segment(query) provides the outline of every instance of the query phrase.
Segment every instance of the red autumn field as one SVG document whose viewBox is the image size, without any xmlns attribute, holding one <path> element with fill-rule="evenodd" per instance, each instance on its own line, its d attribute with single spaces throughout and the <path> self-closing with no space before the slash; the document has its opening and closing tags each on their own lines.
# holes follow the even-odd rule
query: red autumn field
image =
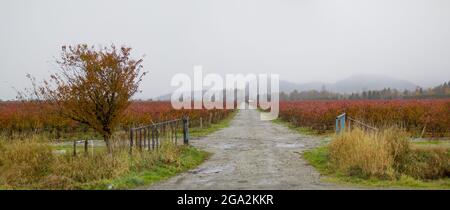
<svg viewBox="0 0 450 210">
<path fill-rule="evenodd" d="M 173 109 L 170 102 L 163 102 L 133 102 L 128 108 L 125 112 L 124 118 L 122 120 L 124 127 L 128 127 L 133 126 L 153 123 L 181 118 L 183 116 L 188 116 L 190 121 L 190 125 L 195 126 L 199 124 L 200 117 L 205 123 L 209 121 L 216 122 L 221 119 L 225 118 L 232 110 L 219 109 L 215 109 L 211 110 L 204 109 L 200 110 L 196 109 L 182 110 L 177 110 Z"/>
<path fill-rule="evenodd" d="M 46 131 L 51 132 L 73 132 L 87 129 L 86 127 L 72 121 L 60 117 L 55 111 L 53 107 L 48 104 L 43 103 L 25 102 L 2 102 L 0 105 L 0 131 L 4 134 L 11 135 L 14 133 L 32 132 L 37 133 Z M 142 125 L 180 118 L 184 115 L 189 117 L 191 126 L 195 126 L 199 124 L 199 119 L 203 117 L 204 123 L 209 123 L 209 120 L 215 122 L 227 116 L 231 112 L 228 110 L 174 110 L 169 102 L 132 102 L 125 112 L 121 123 L 121 127 L 126 129 L 132 126 Z"/>
<path fill-rule="evenodd" d="M 450 99 L 435 99 L 431 100 L 338 100 L 316 101 L 311 100 L 303 101 L 286 101 L 280 103 L 280 118 L 302 127 L 308 127 L 320 131 L 333 130 L 336 116 L 344 112 L 352 118 L 361 120 L 369 124 L 379 127 L 394 125 L 399 126 L 416 135 L 420 133 L 425 127 L 425 134 L 431 136 L 440 136 L 449 135 L 450 131 Z"/>
</svg>

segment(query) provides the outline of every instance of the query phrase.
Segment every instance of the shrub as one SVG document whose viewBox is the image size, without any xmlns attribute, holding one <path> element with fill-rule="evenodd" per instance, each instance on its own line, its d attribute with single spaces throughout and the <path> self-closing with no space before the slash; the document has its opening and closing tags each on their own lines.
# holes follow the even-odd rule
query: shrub
<svg viewBox="0 0 450 210">
<path fill-rule="evenodd" d="M 84 156 L 82 155 L 75 157 L 69 154 L 62 156 L 58 157 L 52 166 L 53 176 L 58 176 L 63 179 L 69 179 L 76 183 L 84 183 L 104 179 L 111 179 L 116 178 L 129 172 L 130 170 L 130 163 L 128 154 L 124 152 L 113 154 L 115 155 L 109 155 L 103 152 L 99 152 L 101 153 L 96 153 L 92 156 Z M 45 186 L 50 188 L 53 186 Z"/>
<path fill-rule="evenodd" d="M 24 141 L 6 141 L 0 139 L 0 187 L 10 189 L 82 189 L 95 183 L 101 183 L 106 180 L 111 180 L 125 176 L 131 173 L 136 173 L 145 170 L 151 169 L 160 163 L 165 164 L 170 164 L 176 167 L 180 167 L 183 148 L 164 140 L 160 148 L 151 152 L 147 151 L 140 152 L 136 151 L 130 156 L 127 149 L 116 149 L 112 155 L 105 152 L 99 152 L 87 156 L 81 155 L 74 157 L 70 153 L 61 155 L 56 154 L 52 152 L 52 147 L 47 143 L 40 140 L 32 139 Z"/>
<path fill-rule="evenodd" d="M 51 147 L 44 143 L 40 143 L 33 139 L 32 140 L 20 141 L 16 141 L 8 143 L 3 142 L 0 153 L 0 183 L 8 185 L 21 187 L 30 185 L 37 182 L 47 175 L 51 172 L 51 165 L 54 160 L 54 156 L 52 152 Z"/>
<path fill-rule="evenodd" d="M 329 146 L 329 152 L 331 165 L 338 171 L 351 176 L 370 177 L 374 176 L 377 177 L 391 177 L 395 174 L 392 173 L 394 168 L 395 159 L 393 154 L 400 153 L 400 148 L 392 148 L 400 144 L 387 142 L 393 134 L 389 131 L 380 133 L 367 133 L 360 129 L 355 129 L 351 131 L 338 136 L 336 138 Z"/>
<path fill-rule="evenodd" d="M 344 112 L 352 118 L 360 120 L 377 127 L 388 125 L 400 125 L 410 133 L 420 137 L 422 134 L 432 136 L 444 136 L 450 134 L 450 99 L 428 99 L 426 100 L 325 100 L 317 101 L 313 100 L 297 101 L 284 101 L 280 103 L 280 118 L 290 122 L 297 126 L 305 127 L 309 127 L 318 131 L 329 131 L 333 129 L 336 116 Z"/>
<path fill-rule="evenodd" d="M 440 148 L 411 148 L 409 141 L 405 132 L 397 128 L 390 128 L 377 132 L 368 132 L 356 128 L 335 137 L 328 147 L 329 159 L 331 170 L 345 175 L 366 178 L 396 179 L 405 175 L 408 176 L 421 179 L 436 179 L 450 176 L 450 153 L 448 149 Z"/>
<path fill-rule="evenodd" d="M 415 178 L 426 179 L 436 179 L 450 176 L 450 150 L 443 148 L 415 148 L 405 163 L 404 171 L 401 171 L 404 173 Z"/>
</svg>

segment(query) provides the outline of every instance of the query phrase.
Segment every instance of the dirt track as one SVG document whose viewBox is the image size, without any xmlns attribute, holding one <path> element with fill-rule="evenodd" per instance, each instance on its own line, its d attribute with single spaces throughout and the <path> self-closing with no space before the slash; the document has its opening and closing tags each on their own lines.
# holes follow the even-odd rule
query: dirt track
<svg viewBox="0 0 450 210">
<path fill-rule="evenodd" d="M 260 121 L 259 112 L 255 110 L 241 110 L 232 121 L 230 126 L 203 138 L 191 140 L 191 144 L 214 154 L 197 168 L 174 177 L 166 181 L 153 185 L 148 189 L 341 189 L 348 188 L 321 182 L 319 174 L 300 157 L 301 152 L 317 145 L 321 140 L 313 137 L 300 135 L 280 125 L 274 124 L 269 121 Z"/>
</svg>

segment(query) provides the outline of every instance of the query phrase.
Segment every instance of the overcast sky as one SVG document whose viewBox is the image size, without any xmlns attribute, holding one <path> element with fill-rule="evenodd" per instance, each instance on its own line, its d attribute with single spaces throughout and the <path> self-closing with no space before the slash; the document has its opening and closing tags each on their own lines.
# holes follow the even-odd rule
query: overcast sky
<svg viewBox="0 0 450 210">
<path fill-rule="evenodd" d="M 141 98 L 152 97 L 167 93 L 171 78 L 175 73 L 184 72 L 192 74 L 193 65 L 203 65 L 204 71 L 220 73 L 256 73 L 260 72 L 279 73 L 281 79 L 296 82 L 324 81 L 330 83 L 357 73 L 377 73 L 408 80 L 420 85 L 427 86 L 450 80 L 450 0 L 148 0 L 144 1 L 80 0 L 0 0 L 0 99 L 12 99 L 17 95 L 13 87 L 20 89 L 30 85 L 25 76 L 28 72 L 40 80 L 56 70 L 55 59 L 59 54 L 61 45 L 83 43 L 99 45 L 127 45 L 134 48 L 133 55 L 137 57 L 144 55 L 144 68 L 151 73 L 143 80 Z"/>
</svg>

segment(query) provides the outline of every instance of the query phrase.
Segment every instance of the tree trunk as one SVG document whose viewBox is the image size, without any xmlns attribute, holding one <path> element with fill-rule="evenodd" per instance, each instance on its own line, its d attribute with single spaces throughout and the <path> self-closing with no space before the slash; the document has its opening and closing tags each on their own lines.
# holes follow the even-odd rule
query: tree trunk
<svg viewBox="0 0 450 210">
<path fill-rule="evenodd" d="M 108 154 L 111 154 L 112 152 L 112 150 L 110 140 L 110 136 L 104 135 L 104 139 L 106 146 Z"/>
<path fill-rule="evenodd" d="M 423 128 L 421 133 L 420 138 L 424 138 L 423 137 L 425 133 L 427 124 L 425 124 Z"/>
<path fill-rule="evenodd" d="M 58 127 L 56 129 L 56 139 L 60 140 L 61 136 L 61 129 L 62 128 Z"/>
</svg>

